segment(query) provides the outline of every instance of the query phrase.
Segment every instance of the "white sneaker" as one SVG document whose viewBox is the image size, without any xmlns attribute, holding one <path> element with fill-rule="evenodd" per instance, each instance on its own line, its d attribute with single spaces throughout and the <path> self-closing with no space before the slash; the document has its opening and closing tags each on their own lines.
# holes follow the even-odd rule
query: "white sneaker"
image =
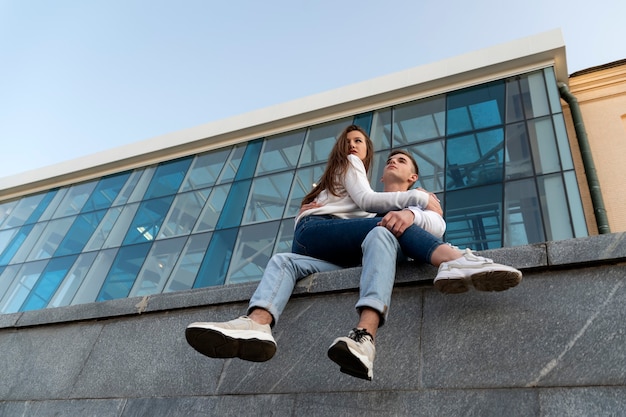
<svg viewBox="0 0 626 417">
<path fill-rule="evenodd" d="M 243 316 L 227 322 L 196 322 L 191 324 L 186 328 L 185 335 L 188 343 L 199 352 L 209 357 L 216 358 L 230 358 L 237 357 L 247 361 L 261 362 L 269 360 L 274 356 L 277 346 L 272 334 L 270 324 L 262 325 L 255 322 L 246 316 Z"/>
<path fill-rule="evenodd" d="M 495 263 L 490 259 L 475 255 L 470 249 L 466 249 L 465 252 L 461 258 L 443 263 L 439 266 L 438 273 L 434 281 L 434 286 L 441 292 L 450 294 L 467 292 L 472 284 L 476 290 L 483 291 L 502 291 L 514 287 L 520 283 L 522 278 L 522 273 L 518 270 L 512 267 Z"/>
<path fill-rule="evenodd" d="M 355 328 L 349 332 L 348 337 L 340 337 L 334 340 L 328 351 L 329 358 L 340 366 L 340 371 L 349 375 L 371 381 L 373 377 L 373 363 L 375 355 L 375 348 L 371 334 L 365 330 Z"/>
</svg>

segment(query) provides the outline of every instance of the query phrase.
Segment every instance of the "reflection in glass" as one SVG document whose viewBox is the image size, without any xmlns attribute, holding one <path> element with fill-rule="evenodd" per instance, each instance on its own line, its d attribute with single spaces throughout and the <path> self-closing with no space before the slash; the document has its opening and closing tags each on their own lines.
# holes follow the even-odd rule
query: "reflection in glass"
<svg viewBox="0 0 626 417">
<path fill-rule="evenodd" d="M 231 187 L 232 183 L 214 187 L 211 191 L 211 193 L 205 204 L 201 214 L 199 216 L 194 232 L 195 233 L 213 230 L 216 226 L 223 209 Z"/>
<path fill-rule="evenodd" d="M 169 292 L 185 290 L 192 288 L 212 235 L 212 233 L 203 233 L 201 234 L 191 235 L 182 251 L 172 272 L 169 280 L 163 292 Z"/>
<path fill-rule="evenodd" d="M 97 184 L 95 188 L 82 208 L 82 213 L 92 211 L 109 208 L 113 203 L 124 186 L 130 175 L 130 171 L 121 173 L 102 178 Z"/>
<path fill-rule="evenodd" d="M 128 297 L 130 290 L 141 267 L 145 261 L 148 252 L 152 246 L 152 242 L 147 242 L 141 244 L 126 246 L 120 248 L 98 295 L 95 301 L 103 301 Z"/>
<path fill-rule="evenodd" d="M 447 104 L 447 129 L 446 134 L 450 135 L 498 126 L 502 124 L 504 120 L 504 112 L 505 86 L 503 80 L 490 83 L 453 92 L 448 95 Z"/>
<path fill-rule="evenodd" d="M 505 209 L 504 246 L 516 246 L 534 243 L 543 242 L 545 238 L 542 224 L 540 206 L 534 180 L 530 179 L 512 182 L 507 183 L 505 189 Z"/>
<path fill-rule="evenodd" d="M 50 260 L 41 274 L 37 282 L 30 291 L 19 311 L 27 311 L 45 308 L 61 283 L 69 270 L 74 263 L 78 256 L 69 256 L 57 258 Z"/>
<path fill-rule="evenodd" d="M 305 133 L 306 131 L 304 129 L 272 137 L 265 139 L 257 168 L 256 175 L 291 169 L 295 169 L 301 151 Z"/>
<path fill-rule="evenodd" d="M 528 131 L 532 148 L 536 174 L 552 173 L 560 170 L 559 158 L 552 121 L 552 118 L 547 117 L 545 118 L 532 120 L 528 121 Z"/>
<path fill-rule="evenodd" d="M 326 163 L 330 152 L 335 143 L 337 138 L 342 133 L 343 129 L 352 123 L 352 117 L 342 119 L 332 122 L 314 126 L 308 130 L 299 163 L 300 167 L 306 166 L 312 164 Z"/>
<path fill-rule="evenodd" d="M 249 198 L 245 212 L 242 224 L 247 224 L 264 221 L 280 219 L 282 217 L 293 178 L 293 172 L 288 172 L 261 177 L 254 180 L 249 194 Z"/>
<path fill-rule="evenodd" d="M 48 304 L 48 307 L 57 307 L 70 305 L 79 287 L 83 282 L 97 254 L 96 252 L 88 252 L 80 255 L 70 270 L 66 275 L 63 281 Z"/>
<path fill-rule="evenodd" d="M 82 282 L 77 281 L 79 287 L 71 301 L 72 305 L 87 303 L 95 301 L 98 294 L 116 256 L 119 248 L 114 248 L 112 249 L 106 249 L 98 252 L 91 268 L 88 268 L 87 274 Z"/>
<path fill-rule="evenodd" d="M 58 218 L 78 214 L 96 186 L 98 181 L 91 181 L 86 183 L 80 184 L 70 187 L 65 197 L 55 212 L 52 218 Z"/>
<path fill-rule="evenodd" d="M 54 256 L 61 256 L 80 253 L 91 238 L 106 213 L 106 210 L 98 210 L 100 211 L 91 212 L 79 215 L 70 228 L 65 234 L 62 241 L 54 253 Z"/>
<path fill-rule="evenodd" d="M 157 236 L 166 215 L 175 196 L 169 196 L 161 198 L 141 202 L 124 240 L 123 245 L 128 245 L 136 243 L 140 243 L 154 240 Z"/>
<path fill-rule="evenodd" d="M 571 213 L 572 223 L 574 230 L 574 238 L 588 236 L 588 231 L 583 209 L 582 203 L 575 172 L 573 171 L 568 171 L 563 173 L 564 177 L 567 196 L 569 204 L 569 209 Z"/>
<path fill-rule="evenodd" d="M 544 116 L 550 114 L 550 109 L 545 85 L 542 72 L 538 71 L 527 75 L 526 75 L 520 79 L 520 83 L 522 94 L 524 98 L 525 114 L 528 119 Z"/>
<path fill-rule="evenodd" d="M 156 294 L 161 292 L 181 252 L 181 250 L 188 237 L 180 237 L 178 238 L 161 240 L 154 243 L 149 254 L 146 258 L 141 270 L 134 281 L 133 287 L 128 297 Z"/>
<path fill-rule="evenodd" d="M 391 108 L 386 108 L 386 109 L 375 111 L 373 115 L 372 127 L 370 134 L 370 138 L 373 142 L 375 151 L 383 150 L 387 150 L 391 148 L 392 136 L 391 128 L 392 120 L 391 121 L 392 115 Z"/>
<path fill-rule="evenodd" d="M 24 264 L 16 276 L 11 285 L 2 298 L 0 302 L 0 312 L 4 314 L 18 312 L 22 304 L 36 283 L 41 273 L 48 262 L 48 260 L 33 262 Z"/>
<path fill-rule="evenodd" d="M 205 189 L 197 191 L 184 193 L 177 195 L 158 235 L 159 239 L 189 234 L 193 228 L 203 207 L 211 191 L 210 189 Z"/>
<path fill-rule="evenodd" d="M 195 159 L 181 188 L 181 191 L 186 191 L 204 188 L 211 186 L 215 184 L 227 158 L 231 151 L 231 147 L 222 149 L 198 155 Z"/>
<path fill-rule="evenodd" d="M 226 283 L 228 284 L 258 280 L 262 277 L 263 272 L 272 254 L 280 222 L 270 222 L 239 228 L 239 234 L 235 248 Z"/>
<path fill-rule="evenodd" d="M 293 179 L 293 183 L 291 186 L 291 191 L 288 200 L 288 204 L 286 208 L 286 211 L 283 217 L 290 217 L 295 216 L 298 214 L 303 198 L 314 186 L 321 177 L 325 168 L 325 164 L 305 168 L 301 168 L 297 170 Z"/>
<path fill-rule="evenodd" d="M 477 133 L 448 140 L 447 151 L 447 188 L 452 189 L 501 182 L 503 177 L 503 148 L 504 140 L 502 128 Z"/>
<path fill-rule="evenodd" d="M 447 223 L 446 240 L 459 247 L 468 247 L 475 250 L 482 250 L 501 247 L 502 225 L 502 189 L 501 184 L 456 191 L 447 193 L 444 215 Z"/>
<path fill-rule="evenodd" d="M 537 178 L 540 199 L 547 240 L 551 241 L 569 239 L 573 237 L 573 233 L 571 223 L 570 216 L 564 216 L 563 213 L 568 213 L 569 211 L 562 178 L 560 174 L 555 174 Z"/>
<path fill-rule="evenodd" d="M 187 157 L 162 163 L 157 166 L 156 170 L 149 186 L 145 194 L 144 199 L 156 198 L 171 195 L 177 193 L 191 163 L 193 157 Z"/>
<path fill-rule="evenodd" d="M 505 171 L 507 180 L 512 180 L 532 176 L 533 174 L 533 167 L 527 131 L 525 123 L 517 123 L 506 126 L 506 156 L 505 154 L 506 166 Z"/>
<path fill-rule="evenodd" d="M 396 106 L 393 114 L 393 135 L 392 148 L 398 148 L 415 143 L 437 138 L 443 137 L 445 133 L 445 96 L 438 96 L 436 97 L 417 101 Z"/>
</svg>

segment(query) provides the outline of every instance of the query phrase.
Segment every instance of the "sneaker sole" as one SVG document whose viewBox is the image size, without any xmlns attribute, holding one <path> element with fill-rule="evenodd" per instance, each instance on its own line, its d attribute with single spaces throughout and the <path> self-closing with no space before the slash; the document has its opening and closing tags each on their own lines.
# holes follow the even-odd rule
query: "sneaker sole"
<svg viewBox="0 0 626 417">
<path fill-rule="evenodd" d="M 477 273 L 471 276 L 470 280 L 458 279 L 448 279 L 444 278 L 434 281 L 434 287 L 442 293 L 451 294 L 460 294 L 468 291 L 472 284 L 477 291 L 493 292 L 502 291 L 518 286 L 522 279 L 522 274 L 518 271 L 509 271 L 496 270 Z"/>
<path fill-rule="evenodd" d="M 340 366 L 340 371 L 351 376 L 371 381 L 372 377 L 368 375 L 368 369 L 349 349 L 348 345 L 344 341 L 339 341 L 331 346 L 328 351 L 328 357 L 334 362 Z"/>
<path fill-rule="evenodd" d="M 272 358 L 276 351 L 276 344 L 270 341 L 254 338 L 239 338 L 230 336 L 214 329 L 200 328 L 195 328 L 191 327 L 186 329 L 185 334 L 187 342 L 197 351 L 206 356 L 213 358 L 232 358 L 236 357 L 245 360 L 255 362 L 263 362 Z"/>
<path fill-rule="evenodd" d="M 503 291 L 517 286 L 522 281 L 522 274 L 518 271 L 489 271 L 476 274 L 471 277 L 473 285 L 478 291 L 485 291 L 489 292 L 498 291 Z"/>
</svg>

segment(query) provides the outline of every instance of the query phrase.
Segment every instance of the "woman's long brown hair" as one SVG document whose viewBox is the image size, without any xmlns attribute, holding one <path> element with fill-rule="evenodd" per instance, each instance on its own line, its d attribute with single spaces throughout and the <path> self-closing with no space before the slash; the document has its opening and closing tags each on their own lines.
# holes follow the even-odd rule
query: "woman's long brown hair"
<svg viewBox="0 0 626 417">
<path fill-rule="evenodd" d="M 324 172 L 319 182 L 302 200 L 302 205 L 312 202 L 319 195 L 322 190 L 327 190 L 337 197 L 337 188 L 340 184 L 340 180 L 345 174 L 347 170 L 349 162 L 348 158 L 349 152 L 349 148 L 347 140 L 347 134 L 353 131 L 358 131 L 365 137 L 367 149 L 367 156 L 363 162 L 366 172 L 368 172 L 373 158 L 373 144 L 365 130 L 356 125 L 350 125 L 345 128 L 339 136 L 329 155 L 328 161 Z"/>
</svg>

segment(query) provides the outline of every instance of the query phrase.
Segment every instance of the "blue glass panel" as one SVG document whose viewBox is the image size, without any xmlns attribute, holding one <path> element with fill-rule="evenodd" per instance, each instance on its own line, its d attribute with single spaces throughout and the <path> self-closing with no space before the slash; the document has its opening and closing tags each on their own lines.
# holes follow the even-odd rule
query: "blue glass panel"
<svg viewBox="0 0 626 417">
<path fill-rule="evenodd" d="M 158 165 L 150 184 L 144 196 L 144 200 L 175 194 L 179 189 L 190 165 L 193 157 L 187 157 L 163 163 Z"/>
<path fill-rule="evenodd" d="M 553 120 L 556 134 L 556 138 L 558 147 L 561 164 L 561 169 L 565 171 L 568 170 L 574 169 L 573 161 L 568 137 L 564 119 L 563 118 L 563 114 L 561 113 L 553 116 Z"/>
<path fill-rule="evenodd" d="M 100 211 L 82 214 L 78 216 L 70 228 L 57 248 L 54 254 L 55 257 L 80 253 L 91 237 L 108 210 L 100 210 Z"/>
<path fill-rule="evenodd" d="M 541 205 L 547 240 L 549 241 L 570 239 L 574 237 L 572 220 L 569 214 L 568 202 L 564 187 L 563 177 L 561 173 L 537 177 L 538 191 Z"/>
<path fill-rule="evenodd" d="M 74 256 L 64 257 L 51 259 L 44 270 L 19 311 L 28 311 L 43 308 L 45 308 L 72 266 L 78 256 Z"/>
<path fill-rule="evenodd" d="M 166 239 L 155 242 L 146 258 L 143 266 L 137 277 L 130 293 L 129 297 L 149 295 L 154 294 L 161 293 L 174 267 L 184 245 L 188 237 L 178 237 L 180 238 Z"/>
<path fill-rule="evenodd" d="M 533 152 L 533 160 L 536 175 L 556 172 L 561 170 L 560 160 L 554 128 L 551 117 L 544 117 L 544 118 L 529 120 L 527 123 L 531 148 Z"/>
<path fill-rule="evenodd" d="M 239 144 L 234 146 L 220 174 L 218 182 L 220 184 L 231 181 L 235 178 L 236 173 L 238 172 L 239 166 L 241 162 L 246 148 L 246 144 Z"/>
<path fill-rule="evenodd" d="M 224 284 L 227 272 L 232 256 L 238 229 L 234 228 L 232 229 L 222 230 L 214 232 L 213 236 L 210 243 L 203 260 L 193 287 L 198 288 Z"/>
<path fill-rule="evenodd" d="M 534 172 L 533 165 L 526 124 L 522 122 L 506 126 L 506 153 L 505 158 L 506 162 L 505 173 L 507 180 L 517 179 L 532 176 Z"/>
<path fill-rule="evenodd" d="M 351 124 L 354 118 L 350 117 L 331 122 L 314 126 L 308 130 L 298 166 L 301 167 L 316 164 L 325 163 L 328 159 L 329 154 L 338 137 L 345 127 Z"/>
<path fill-rule="evenodd" d="M 245 180 L 233 184 L 231 188 L 216 227 L 218 229 L 223 229 L 231 227 L 237 227 L 240 225 L 246 203 L 249 193 L 252 181 L 250 180 Z"/>
<path fill-rule="evenodd" d="M 524 100 L 520 92 L 519 77 L 514 77 L 506 81 L 506 122 L 509 123 L 520 121 L 524 119 Z"/>
<path fill-rule="evenodd" d="M 564 172 L 564 177 L 570 213 L 574 230 L 574 238 L 588 236 L 588 231 L 581 199 L 575 172 L 573 171 Z"/>
<path fill-rule="evenodd" d="M 52 218 L 58 218 L 78 214 L 81 210 L 97 184 L 97 180 L 75 185 L 69 187 L 65 196 L 55 211 Z"/>
<path fill-rule="evenodd" d="M 137 243 L 154 240 L 157 236 L 166 215 L 172 203 L 174 196 L 172 196 L 155 199 L 142 202 L 139 207 L 123 241 L 123 245 L 127 245 Z"/>
<path fill-rule="evenodd" d="M 503 158 L 504 136 L 502 128 L 478 133 L 471 135 L 463 136 L 448 140 L 447 149 L 447 189 L 455 189 L 498 182 L 503 180 Z"/>
<path fill-rule="evenodd" d="M 239 228 L 239 234 L 230 266 L 226 282 L 228 284 L 253 281 L 261 279 L 263 272 L 272 254 L 280 222 L 268 222 Z"/>
<path fill-rule="evenodd" d="M 193 231 L 194 233 L 212 230 L 216 227 L 218 221 L 225 206 L 226 201 L 228 197 L 232 183 L 229 184 L 221 185 L 212 188 L 210 196 L 206 202 Z"/>
<path fill-rule="evenodd" d="M 353 124 L 358 126 L 365 130 L 369 134 L 371 131 L 372 124 L 373 112 L 366 112 L 368 113 L 363 113 L 355 116 L 353 122 Z"/>
<path fill-rule="evenodd" d="M 141 244 L 121 247 L 117 254 L 103 285 L 97 297 L 96 301 L 102 301 L 127 297 L 152 245 L 152 241 Z"/>
<path fill-rule="evenodd" d="M 370 137 L 374 145 L 374 151 L 387 150 L 391 148 L 392 134 L 392 112 L 390 107 L 385 109 L 376 111 L 373 115 L 372 128 L 370 135 Z"/>
<path fill-rule="evenodd" d="M 0 230 L 5 228 L 1 226 L 4 224 L 3 223 L 9 218 L 14 209 L 20 201 L 21 200 L 12 200 L 14 201 L 5 202 L 0 204 Z"/>
<path fill-rule="evenodd" d="M 256 175 L 292 169 L 296 167 L 300 154 L 306 130 L 299 130 L 287 134 L 266 138 L 263 146 L 263 150 L 259 159 Z"/>
<path fill-rule="evenodd" d="M 325 168 L 325 164 L 323 165 L 317 165 L 298 169 L 293 179 L 293 183 L 291 186 L 291 191 L 285 213 L 283 217 L 287 217 L 296 216 L 299 211 L 303 197 L 311 190 L 314 185 L 321 177 Z"/>
<path fill-rule="evenodd" d="M 192 288 L 212 235 L 212 233 L 203 233 L 190 236 L 185 247 L 178 258 L 176 265 L 170 276 L 170 278 L 163 292 L 168 292 L 186 290 Z"/>
<path fill-rule="evenodd" d="M 96 257 L 101 252 L 90 252 L 79 255 L 56 292 L 47 305 L 48 308 L 70 305 L 75 296 L 78 289 L 85 279 Z M 96 284 L 92 281 L 89 281 L 88 284 L 94 286 L 100 284 Z"/>
<path fill-rule="evenodd" d="M 22 265 L 12 282 L 9 289 L 4 297 L 0 306 L 0 312 L 5 313 L 11 313 L 18 312 L 25 299 L 26 299 L 49 260 L 44 261 L 32 262 Z"/>
<path fill-rule="evenodd" d="M 501 247 L 502 241 L 502 184 L 487 186 L 446 193 L 446 200 L 444 217 L 447 223 L 446 240 L 460 247 L 467 247 L 477 250 L 482 250 Z"/>
<path fill-rule="evenodd" d="M 560 94 L 558 89 L 557 82 L 553 66 L 543 69 L 547 88 L 551 110 L 552 113 L 562 113 L 562 107 L 560 98 Z"/>
<path fill-rule="evenodd" d="M 506 183 L 505 189 L 504 232 L 504 244 L 509 247 L 541 242 L 545 241 L 539 200 L 534 179 L 530 178 L 525 180 L 510 182 Z"/>
<path fill-rule="evenodd" d="M 122 173 L 105 177 L 100 180 L 92 193 L 82 208 L 82 212 L 93 211 L 101 209 L 109 208 L 115 200 L 127 181 L 131 174 L 130 170 Z"/>
<path fill-rule="evenodd" d="M 242 224 L 246 224 L 264 221 L 279 219 L 282 217 L 294 175 L 292 171 L 272 175 L 269 175 L 254 179 L 249 195 L 247 206 Z"/>
<path fill-rule="evenodd" d="M 158 238 L 159 239 L 189 234 L 198 220 L 198 217 L 210 194 L 211 189 L 204 189 L 199 191 L 182 193 L 177 195 L 174 201 L 166 219 L 159 233 Z"/>
<path fill-rule="evenodd" d="M 550 114 L 550 108 L 545 84 L 542 71 L 538 71 L 520 77 L 520 84 L 521 94 L 523 98 L 525 118 L 529 119 L 544 116 Z"/>
<path fill-rule="evenodd" d="M 30 224 L 22 227 L 16 235 L 12 238 L 10 242 L 0 256 L 0 265 L 7 265 L 11 260 L 22 244 L 26 239 L 34 227 L 34 224 Z"/>
<path fill-rule="evenodd" d="M 393 137 L 392 148 L 403 147 L 407 145 L 443 137 L 445 133 L 445 96 L 438 96 L 433 98 L 411 102 L 406 104 L 395 106 L 393 112 Z"/>
<path fill-rule="evenodd" d="M 235 180 L 242 180 L 252 178 L 254 175 L 263 143 L 263 139 L 258 139 L 248 143 L 240 165 L 235 176 Z"/>
<path fill-rule="evenodd" d="M 183 185 L 180 191 L 186 191 L 204 188 L 214 185 L 232 149 L 231 147 L 199 155 L 195 158 Z"/>
<path fill-rule="evenodd" d="M 505 99 L 505 85 L 503 80 L 494 82 L 453 92 L 448 95 L 447 106 L 448 111 L 447 120 L 447 135 L 449 135 L 497 126 L 503 123 L 504 119 Z"/>
</svg>

